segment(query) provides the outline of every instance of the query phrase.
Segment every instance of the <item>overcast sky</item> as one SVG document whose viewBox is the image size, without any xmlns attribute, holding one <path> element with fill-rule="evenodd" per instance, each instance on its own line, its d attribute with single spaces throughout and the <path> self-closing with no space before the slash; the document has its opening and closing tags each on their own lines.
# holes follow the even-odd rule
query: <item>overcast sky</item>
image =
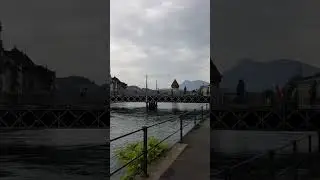
<svg viewBox="0 0 320 180">
<path fill-rule="evenodd" d="M 111 75 L 117 77 L 121 80 L 131 85 L 145 86 L 145 75 L 148 74 L 149 79 L 148 83 L 150 88 L 155 88 L 155 81 L 158 80 L 158 87 L 167 89 L 175 78 L 180 83 L 185 80 L 202 80 L 209 81 L 210 33 L 210 0 L 111 0 L 110 5 L 110 37 L 111 39 L 110 52 Z"/>
<path fill-rule="evenodd" d="M 287 58 L 299 60 L 309 64 L 320 67 L 320 55 L 319 51 L 320 43 L 320 0 L 213 0 L 211 3 L 211 30 L 211 40 L 212 42 L 211 47 L 212 56 L 215 57 L 215 63 L 220 70 L 224 71 L 230 68 L 236 64 L 238 59 L 243 58 L 252 58 L 258 61 L 268 61 L 283 58 Z"/>
<path fill-rule="evenodd" d="M 103 83 L 108 76 L 109 58 L 108 50 L 106 46 L 108 37 L 109 19 L 108 2 L 104 0 L 95 0 L 91 1 L 87 0 L 0 0 L 0 19 L 2 22 L 4 31 L 3 36 L 5 47 L 10 49 L 15 44 L 20 49 L 25 50 L 36 64 L 46 65 L 50 68 L 56 71 L 58 76 L 66 76 L 75 75 L 87 77 L 99 83 Z"/>
<path fill-rule="evenodd" d="M 210 0 L 173 0 L 169 1 L 151 0 L 111 0 L 110 34 L 111 42 L 111 76 L 117 76 L 130 85 L 144 86 L 144 75 L 149 73 L 150 87 L 154 87 L 156 78 L 161 87 L 168 87 L 175 77 L 180 84 L 183 80 L 195 80 L 199 79 L 209 81 L 209 45 L 210 29 L 209 24 L 211 23 L 211 39 L 212 55 L 219 70 L 223 72 L 236 64 L 238 59 L 247 57 L 262 61 L 284 58 L 296 59 L 313 65 L 320 66 L 319 48 L 320 44 L 320 1 L 314 0 L 240 0 L 211 0 L 211 22 L 209 12 Z M 87 77 L 99 83 L 103 82 L 108 74 L 109 59 L 106 45 L 108 37 L 109 21 L 108 1 L 102 0 L 0 0 L 0 19 L 3 23 L 4 29 L 3 36 L 6 49 L 16 44 L 18 48 L 24 49 L 33 60 L 38 64 L 46 65 L 56 71 L 58 76 L 78 75 Z"/>
</svg>

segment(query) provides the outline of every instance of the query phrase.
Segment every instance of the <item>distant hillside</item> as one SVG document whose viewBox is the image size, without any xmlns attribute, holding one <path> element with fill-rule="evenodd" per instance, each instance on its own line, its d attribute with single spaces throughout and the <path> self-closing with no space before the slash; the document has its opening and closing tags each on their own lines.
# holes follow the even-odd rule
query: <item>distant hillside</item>
<svg viewBox="0 0 320 180">
<path fill-rule="evenodd" d="M 209 83 L 201 80 L 197 80 L 193 81 L 185 80 L 184 82 L 179 85 L 179 89 L 183 90 L 185 86 L 189 92 L 190 91 L 198 89 L 202 86 L 204 85 L 206 85 L 204 86 L 209 85 Z"/>
<path fill-rule="evenodd" d="M 92 81 L 87 78 L 79 76 L 69 76 L 71 77 L 57 78 L 56 81 L 56 88 L 57 86 L 56 97 L 57 101 L 61 102 L 62 103 L 74 103 L 72 104 L 81 103 L 101 103 L 105 101 L 103 100 L 106 100 L 108 96 L 108 92 L 105 85 L 104 86 L 100 86 L 96 84 Z M 85 97 L 81 97 L 80 95 L 82 87 L 83 88 L 87 88 L 87 92 Z"/>
<path fill-rule="evenodd" d="M 75 90 L 79 92 L 80 89 L 83 88 L 88 88 L 88 90 L 92 91 L 96 91 L 103 88 L 96 84 L 92 81 L 87 78 L 79 76 L 68 76 L 70 77 L 57 78 L 56 80 L 57 90 L 60 91 L 75 91 Z"/>
<path fill-rule="evenodd" d="M 315 67 L 295 60 L 282 59 L 269 62 L 257 62 L 249 59 L 245 59 L 240 61 L 238 65 L 223 74 L 221 85 L 222 88 L 227 88 L 235 91 L 237 84 L 239 79 L 243 79 L 246 84 L 246 89 L 249 91 L 262 91 L 266 89 L 271 88 L 277 84 L 282 86 L 286 83 L 288 79 L 299 74 L 302 72 L 303 76 L 308 76 L 320 72 L 320 68 Z"/>
</svg>

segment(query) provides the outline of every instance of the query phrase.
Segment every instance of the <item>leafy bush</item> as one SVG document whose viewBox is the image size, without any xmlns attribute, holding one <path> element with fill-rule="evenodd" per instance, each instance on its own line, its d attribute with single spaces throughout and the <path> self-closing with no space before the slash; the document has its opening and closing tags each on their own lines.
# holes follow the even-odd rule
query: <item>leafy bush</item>
<svg viewBox="0 0 320 180">
<path fill-rule="evenodd" d="M 143 142 L 134 142 L 136 143 L 131 143 L 129 144 L 124 148 L 116 150 L 116 153 L 117 157 L 121 164 L 125 165 L 143 153 Z M 149 137 L 148 140 L 148 151 L 147 155 L 148 159 L 148 164 L 149 164 L 159 159 L 160 156 L 168 150 L 168 145 L 163 143 L 160 143 L 160 140 L 159 140 L 154 137 Z M 134 176 L 138 174 L 141 170 L 141 165 L 143 165 L 143 155 L 142 155 L 134 161 L 130 163 L 127 167 L 127 171 L 125 175 L 120 178 L 123 180 L 130 180 L 134 179 Z"/>
</svg>

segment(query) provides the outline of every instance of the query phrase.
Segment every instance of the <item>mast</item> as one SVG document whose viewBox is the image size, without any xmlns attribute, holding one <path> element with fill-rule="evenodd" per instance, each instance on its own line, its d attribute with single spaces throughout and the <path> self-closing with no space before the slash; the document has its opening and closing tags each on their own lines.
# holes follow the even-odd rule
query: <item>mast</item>
<svg viewBox="0 0 320 180">
<path fill-rule="evenodd" d="M 148 110 L 148 97 L 147 92 L 148 88 L 147 81 L 148 76 L 146 74 L 146 107 Z"/>
</svg>

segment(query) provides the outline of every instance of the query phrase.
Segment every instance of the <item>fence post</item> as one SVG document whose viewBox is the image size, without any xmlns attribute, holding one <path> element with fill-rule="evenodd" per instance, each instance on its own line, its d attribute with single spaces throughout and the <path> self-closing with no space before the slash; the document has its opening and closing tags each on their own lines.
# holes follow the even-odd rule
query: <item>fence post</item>
<svg viewBox="0 0 320 180">
<path fill-rule="evenodd" d="M 144 136 L 143 139 L 143 164 L 142 168 L 144 177 L 148 177 L 148 155 L 147 157 L 148 153 L 148 145 L 147 140 L 148 142 L 147 128 L 148 127 L 144 126 L 142 127 Z"/>
<path fill-rule="evenodd" d="M 181 116 L 179 117 L 180 121 L 180 143 L 184 142 L 183 141 L 183 120 Z"/>
<path fill-rule="evenodd" d="M 312 151 L 312 137 L 310 134 L 308 137 L 308 143 L 309 141 L 308 145 L 309 149 L 308 147 L 309 150 L 309 153 L 313 152 Z"/>
<path fill-rule="evenodd" d="M 293 142 L 293 153 L 296 153 L 297 151 L 297 141 L 295 139 Z"/>
<path fill-rule="evenodd" d="M 196 109 L 194 109 L 194 128 L 196 125 Z"/>
<path fill-rule="evenodd" d="M 201 106 L 201 123 L 203 120 L 203 114 L 204 116 L 203 110 L 203 106 Z"/>
<path fill-rule="evenodd" d="M 269 163 L 270 173 L 271 179 L 274 180 L 275 178 L 274 162 L 274 157 L 275 153 L 274 150 L 270 150 L 269 153 L 269 161 L 270 165 Z"/>
</svg>

